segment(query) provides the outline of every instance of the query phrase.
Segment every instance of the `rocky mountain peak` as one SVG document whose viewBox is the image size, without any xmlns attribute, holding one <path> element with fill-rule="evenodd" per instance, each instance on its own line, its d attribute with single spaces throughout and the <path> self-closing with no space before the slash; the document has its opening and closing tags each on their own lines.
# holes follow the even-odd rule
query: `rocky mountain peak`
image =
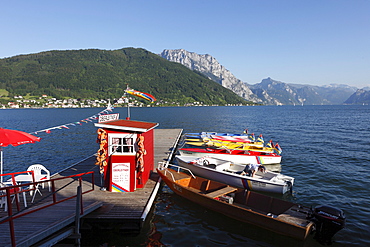
<svg viewBox="0 0 370 247">
<path fill-rule="evenodd" d="M 246 100 L 269 105 L 290 105 L 303 104 L 307 105 L 328 104 L 341 104 L 358 89 L 356 88 L 339 84 L 333 84 L 326 86 L 314 86 L 310 85 L 286 83 L 275 80 L 269 77 L 254 85 L 249 85 L 236 78 L 233 74 L 218 62 L 215 58 L 208 54 L 200 55 L 194 52 L 190 52 L 183 49 L 177 49 L 175 50 L 165 50 L 159 55 L 167 60 L 180 63 L 192 70 L 198 71 L 210 79 L 229 89 Z M 361 97 L 363 102 L 365 103 L 363 99 L 367 97 L 365 92 L 358 92 L 357 97 Z M 346 102 L 350 104 L 356 102 L 353 100 Z M 353 97 L 357 95 L 355 93 Z"/>
<path fill-rule="evenodd" d="M 347 104 L 366 104 L 366 105 L 370 104 L 370 91 L 368 91 L 363 89 L 359 89 L 349 97 L 344 103 Z"/>
<path fill-rule="evenodd" d="M 247 100 L 255 102 L 262 102 L 250 89 L 247 85 L 240 80 L 235 77 L 232 73 L 219 63 L 215 58 L 210 55 L 206 54 L 202 55 L 182 49 L 169 50 L 165 49 L 160 55 L 162 57 L 170 61 L 180 63 L 192 70 L 195 70 L 200 72 L 207 77 L 212 80 L 233 91 L 233 92 Z"/>
</svg>

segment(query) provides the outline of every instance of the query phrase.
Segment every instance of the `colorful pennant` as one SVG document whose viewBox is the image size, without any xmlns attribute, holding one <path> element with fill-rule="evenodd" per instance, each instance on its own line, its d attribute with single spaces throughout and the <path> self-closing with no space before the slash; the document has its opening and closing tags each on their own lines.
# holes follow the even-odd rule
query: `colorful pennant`
<svg viewBox="0 0 370 247">
<path fill-rule="evenodd" d="M 152 104 L 155 100 L 156 102 L 156 98 L 150 94 L 141 92 L 133 89 L 130 89 L 128 86 L 125 91 L 125 93 L 126 93 L 136 96 L 140 97 L 149 101 L 151 101 Z"/>
</svg>

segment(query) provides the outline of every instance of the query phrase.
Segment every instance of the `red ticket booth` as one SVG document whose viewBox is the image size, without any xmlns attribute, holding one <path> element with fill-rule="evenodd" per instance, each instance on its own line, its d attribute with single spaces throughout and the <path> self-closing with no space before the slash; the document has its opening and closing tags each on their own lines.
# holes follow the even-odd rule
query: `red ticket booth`
<svg viewBox="0 0 370 247">
<path fill-rule="evenodd" d="M 97 164 L 101 165 L 101 172 L 104 177 L 104 185 L 110 192 L 132 192 L 139 188 L 143 188 L 149 178 L 150 174 L 154 168 L 154 128 L 158 126 L 158 123 L 144 122 L 140 121 L 126 120 L 117 120 L 100 123 L 96 123 L 95 126 L 99 127 L 98 132 L 98 139 L 100 144 L 100 148 L 98 152 Z"/>
</svg>

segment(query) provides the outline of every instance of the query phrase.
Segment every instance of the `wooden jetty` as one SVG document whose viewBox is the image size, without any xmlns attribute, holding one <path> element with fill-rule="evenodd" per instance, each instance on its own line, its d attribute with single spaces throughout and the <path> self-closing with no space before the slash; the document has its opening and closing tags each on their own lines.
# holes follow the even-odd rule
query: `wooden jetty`
<svg viewBox="0 0 370 247">
<path fill-rule="evenodd" d="M 84 199 L 103 202 L 103 206 L 83 218 L 83 224 L 106 229 L 121 228 L 119 229 L 135 232 L 139 232 L 151 208 L 159 188 L 159 176 L 154 170 L 150 178 L 143 189 L 138 189 L 134 192 L 128 192 L 124 193 L 112 192 L 101 190 L 101 177 L 99 173 L 99 167 L 95 165 L 95 155 L 84 161 L 77 164 L 57 174 L 56 176 L 68 176 L 72 174 L 84 172 L 93 170 L 95 175 L 95 181 L 96 189 L 91 193 L 85 195 Z M 182 129 L 155 129 L 154 134 L 155 146 L 155 156 L 154 163 L 156 167 L 159 162 L 169 162 L 176 148 L 177 143 L 182 133 Z"/>
<path fill-rule="evenodd" d="M 83 193 L 93 186 L 93 190 L 82 195 L 82 203 L 83 213 L 81 216 L 81 224 L 85 227 L 97 227 L 105 229 L 119 229 L 132 232 L 140 232 L 141 229 L 152 206 L 160 185 L 159 175 L 153 170 L 144 188 L 138 189 L 134 192 L 119 193 L 102 190 L 101 176 L 99 172 L 99 167 L 95 165 L 96 159 L 95 154 L 57 173 L 52 176 L 52 192 L 57 191 L 56 196 L 60 198 L 66 198 L 76 194 L 76 188 L 80 181 L 80 186 Z M 16 240 L 17 246 L 49 246 L 63 239 L 74 235 L 78 235 L 78 228 L 76 232 L 75 224 L 80 224 L 76 218 L 76 204 L 78 200 L 71 199 L 38 211 L 34 213 L 18 218 L 14 221 Z M 182 129 L 154 129 L 154 163 L 156 168 L 159 162 L 168 162 L 171 160 L 182 132 Z M 0 240 L 1 246 L 11 246 L 9 235 L 9 223 L 0 224 Z M 29 210 L 33 207 L 41 207 L 45 204 L 50 203 L 51 199 L 47 197 L 48 189 L 46 188 L 41 190 L 42 196 L 36 195 L 36 203 L 23 210 Z M 93 171 L 94 176 L 90 176 L 84 177 L 82 182 L 75 177 L 68 177 L 72 175 L 85 173 Z M 7 216 L 0 214 L 0 220 Z M 77 186 L 69 186 L 74 183 Z M 77 238 L 80 236 L 73 236 Z"/>
</svg>

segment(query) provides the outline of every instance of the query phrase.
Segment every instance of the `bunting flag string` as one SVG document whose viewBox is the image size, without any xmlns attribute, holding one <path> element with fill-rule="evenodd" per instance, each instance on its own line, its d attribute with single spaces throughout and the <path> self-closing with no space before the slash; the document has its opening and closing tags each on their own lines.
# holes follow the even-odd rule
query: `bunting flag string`
<svg viewBox="0 0 370 247">
<path fill-rule="evenodd" d="M 30 133 L 28 134 L 37 134 L 43 132 L 47 133 L 51 133 L 52 130 L 61 129 L 71 129 L 67 126 L 73 126 L 82 125 L 82 123 L 86 123 L 93 122 L 93 120 L 95 120 L 99 118 L 99 116 L 108 114 L 109 113 L 113 111 L 114 107 L 110 106 L 112 105 L 107 105 L 109 106 L 104 110 L 94 115 L 84 119 L 78 121 L 60 125 L 58 126 L 48 128 Z"/>
</svg>

